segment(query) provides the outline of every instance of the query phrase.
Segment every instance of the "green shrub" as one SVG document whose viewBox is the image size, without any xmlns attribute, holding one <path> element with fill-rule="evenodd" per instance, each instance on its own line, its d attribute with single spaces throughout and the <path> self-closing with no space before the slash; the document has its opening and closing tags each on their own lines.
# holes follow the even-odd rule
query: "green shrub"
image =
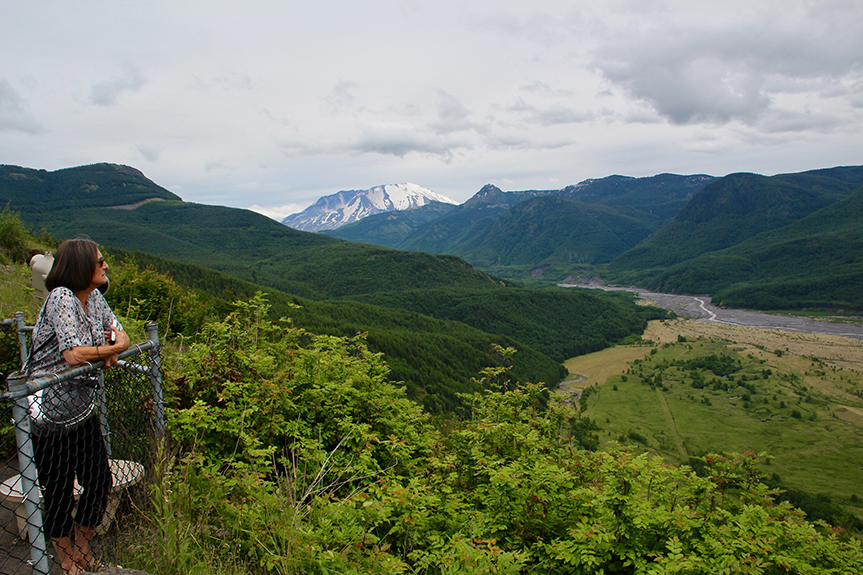
<svg viewBox="0 0 863 575">
<path fill-rule="evenodd" d="M 205 328 L 170 379 L 169 423 L 173 436 L 187 451 L 164 466 L 152 493 L 149 519 L 127 545 L 129 564 L 167 575 L 186 573 L 326 573 L 684 573 L 743 572 L 753 565 L 773 565 L 772 572 L 860 572 L 863 550 L 856 539 L 842 539 L 824 524 L 812 524 L 761 482 L 755 454 L 707 455 L 698 459 L 699 474 L 615 447 L 607 453 L 584 450 L 579 433 L 590 427 L 570 405 L 549 402 L 544 385 L 514 383 L 509 376 L 514 349 L 495 349 L 503 365 L 485 368 L 474 382 L 479 392 L 461 397 L 463 406 L 438 429 L 402 391 L 386 382 L 387 365 L 367 349 L 362 337 L 340 338 L 310 334 L 285 322 L 268 321 L 266 301 L 259 295 L 246 302 L 236 302 L 230 316 Z"/>
</svg>

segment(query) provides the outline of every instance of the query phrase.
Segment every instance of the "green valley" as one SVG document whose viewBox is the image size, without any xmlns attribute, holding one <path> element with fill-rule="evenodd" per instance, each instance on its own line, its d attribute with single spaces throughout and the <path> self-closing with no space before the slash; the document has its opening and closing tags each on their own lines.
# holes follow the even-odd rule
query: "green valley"
<svg viewBox="0 0 863 575">
<path fill-rule="evenodd" d="M 61 187 L 59 176 L 7 167 L 0 177 L 0 194 L 32 229 L 44 229 L 63 239 L 83 232 L 104 246 L 107 255 L 167 274 L 183 286 L 226 301 L 266 291 L 274 317 L 290 317 L 314 333 L 352 336 L 364 332 L 372 349 L 385 354 L 395 381 L 405 381 L 410 396 L 435 413 L 458 405 L 457 393 L 476 390 L 470 379 L 480 370 L 500 361 L 492 352 L 494 345 L 518 348 L 520 357 L 513 375 L 520 381 L 543 382 L 552 389 L 565 373 L 560 362 L 578 351 L 600 349 L 642 331 L 648 318 L 664 316 L 664 312 L 636 307 L 630 298 L 568 292 L 537 294 L 477 271 L 457 257 L 395 250 L 329 238 L 322 235 L 296 231 L 248 210 L 187 203 L 166 197 L 141 204 L 140 173 L 124 167 L 102 164 L 61 171 L 75 190 L 86 189 L 91 207 L 81 207 L 75 202 L 45 206 L 25 199 Z M 146 193 L 166 196 L 152 182 Z M 45 188 L 21 192 L 23 184 Z M 199 318 L 182 327 L 201 326 Z M 133 283 L 134 273 L 124 274 Z M 127 298 L 142 297 L 128 292 Z"/>
<path fill-rule="evenodd" d="M 767 454 L 760 459 L 760 471 L 814 518 L 819 517 L 860 531 L 863 524 L 859 476 L 863 462 L 863 344 L 856 340 L 829 336 L 806 335 L 742 328 L 685 320 L 653 322 L 644 337 L 652 339 L 653 346 L 632 349 L 639 359 L 619 361 L 609 351 L 599 352 L 596 358 L 574 359 L 566 363 L 571 370 L 589 375 L 589 365 L 606 359 L 615 367 L 604 366 L 614 373 L 586 390 L 583 400 L 584 413 L 598 423 L 600 444 L 623 443 L 638 452 L 651 452 L 677 464 L 689 464 L 698 469 L 707 453 L 753 452 Z"/>
<path fill-rule="evenodd" d="M 859 437 L 847 427 L 860 405 L 861 377 L 822 354 L 798 354 L 792 342 L 780 348 L 747 347 L 720 337 L 641 341 L 648 320 L 665 317 L 661 310 L 636 304 L 629 294 L 519 286 L 481 273 L 456 257 L 399 252 L 266 226 L 255 238 L 257 218 L 245 212 L 167 200 L 143 204 L 121 216 L 105 207 L 44 213 L 4 211 L 0 216 L 0 257 L 4 263 L 3 310 L 31 300 L 30 315 L 38 305 L 27 290 L 26 253 L 53 246 L 50 233 L 33 239 L 20 220 L 53 231 L 101 222 L 126 227 L 111 238 L 130 247 L 104 246 L 112 271 L 108 300 L 130 330 L 138 330 L 145 319 L 157 319 L 167 333 L 163 362 L 170 441 L 156 442 L 147 488 L 111 543 L 115 561 L 161 575 L 363 573 L 701 573 L 763 565 L 771 572 L 857 573 L 863 565 L 863 547 L 855 536 L 858 498 L 850 471 L 839 466 L 859 461 Z M 645 358 L 584 395 L 579 408 L 548 393 L 568 356 L 602 349 L 617 343 L 634 343 Z M 8 367 L 18 362 L 14 331 L 3 342 Z M 253 275 L 297 287 L 297 293 L 248 280 Z M 177 261 L 137 249 L 148 243 L 177 255 Z M 739 450 L 760 449 L 762 439 L 778 452 L 760 458 Z M 797 448 L 797 461 L 780 448 L 782 440 Z M 822 480 L 825 469 L 837 477 L 831 491 Z M 298 269 L 282 270 L 279 261 L 291 261 Z M 780 498 L 805 508 L 808 517 Z"/>
</svg>

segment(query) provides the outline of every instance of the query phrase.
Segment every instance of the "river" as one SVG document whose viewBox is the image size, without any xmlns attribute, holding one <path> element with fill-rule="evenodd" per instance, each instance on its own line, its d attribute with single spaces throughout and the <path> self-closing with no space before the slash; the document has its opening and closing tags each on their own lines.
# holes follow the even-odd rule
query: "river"
<svg viewBox="0 0 863 575">
<path fill-rule="evenodd" d="M 672 311 L 678 315 L 702 321 L 757 328 L 842 336 L 863 339 L 863 324 L 821 321 L 797 317 L 731 309 L 720 308 L 712 305 L 710 296 L 693 296 L 657 293 L 634 287 L 617 287 L 562 283 L 560 287 L 574 287 L 594 289 L 601 289 L 605 291 L 627 291 L 637 294 L 639 298 L 653 302 L 656 306 Z"/>
</svg>

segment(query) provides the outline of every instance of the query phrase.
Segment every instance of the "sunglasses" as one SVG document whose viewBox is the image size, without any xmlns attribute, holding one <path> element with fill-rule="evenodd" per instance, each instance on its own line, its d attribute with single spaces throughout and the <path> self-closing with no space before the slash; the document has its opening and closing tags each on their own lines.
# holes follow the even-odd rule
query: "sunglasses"
<svg viewBox="0 0 863 575">
<path fill-rule="evenodd" d="M 105 258 L 101 258 L 96 261 L 96 265 L 99 267 L 103 267 L 102 266 L 105 262 Z"/>
</svg>

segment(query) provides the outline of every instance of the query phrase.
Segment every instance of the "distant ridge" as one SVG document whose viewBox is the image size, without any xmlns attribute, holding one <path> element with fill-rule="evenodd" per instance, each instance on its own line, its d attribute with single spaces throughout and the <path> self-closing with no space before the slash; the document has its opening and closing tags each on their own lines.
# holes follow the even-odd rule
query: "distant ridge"
<svg viewBox="0 0 863 575">
<path fill-rule="evenodd" d="M 416 184 L 410 183 L 380 185 L 366 190 L 343 190 L 331 195 L 322 197 L 314 204 L 301 212 L 283 218 L 282 223 L 294 229 L 312 232 L 335 229 L 350 223 L 356 222 L 368 216 L 385 212 L 407 210 L 421 207 L 433 202 L 456 204 L 453 200 Z"/>
<path fill-rule="evenodd" d="M 189 203 L 151 181 L 135 168 L 110 164 L 95 164 L 51 172 L 0 164 L 0 198 L 32 228 L 43 228 L 61 239 L 83 232 L 105 245 L 156 254 L 185 262 L 198 262 L 228 274 L 304 297 L 324 299 L 416 287 L 466 287 L 504 280 L 553 283 L 576 277 L 598 277 L 608 282 L 668 293 L 710 294 L 720 304 L 757 309 L 863 309 L 863 235 L 860 215 L 863 166 L 844 166 L 770 176 L 737 172 L 726 176 L 660 174 L 652 177 L 607 176 L 559 189 L 506 192 L 490 183 L 461 205 L 434 200 L 430 192 L 414 184 L 380 186 L 366 190 L 343 191 L 318 201 L 320 224 L 340 227 L 312 234 L 248 212 Z M 452 274 L 452 267 L 484 271 L 475 278 Z M 348 225 L 339 224 L 372 213 Z M 416 251 L 437 256 L 427 259 Z"/>
<path fill-rule="evenodd" d="M 556 275 L 561 280 L 583 265 L 594 265 L 610 261 L 622 252 L 635 246 L 661 227 L 677 213 L 694 194 L 716 178 L 704 174 L 688 175 L 660 174 L 656 176 L 638 178 L 615 175 L 599 179 L 592 179 L 558 190 L 533 190 L 506 192 L 489 183 L 471 198 L 435 220 L 418 227 L 400 243 L 392 247 L 458 255 L 473 265 L 502 277 L 537 277 L 534 272 L 544 270 L 543 275 Z M 375 243 L 370 233 L 366 240 L 358 237 L 354 240 Z"/>
<path fill-rule="evenodd" d="M 635 248 L 623 253 L 597 274 L 617 284 L 630 284 L 665 293 L 710 294 L 719 305 L 755 309 L 863 309 L 863 228 L 860 224 L 863 207 L 863 166 L 842 166 L 833 168 L 770 176 L 747 173 L 730 174 L 704 187 L 661 229 Z"/>
<path fill-rule="evenodd" d="M 95 164 L 50 171 L 10 165 L 0 165 L 0 194 L 14 209 L 24 211 L 48 211 L 56 209 L 83 208 L 131 207 L 155 200 L 182 201 L 180 197 L 150 180 L 139 170 L 129 166 L 106 163 Z"/>
</svg>

